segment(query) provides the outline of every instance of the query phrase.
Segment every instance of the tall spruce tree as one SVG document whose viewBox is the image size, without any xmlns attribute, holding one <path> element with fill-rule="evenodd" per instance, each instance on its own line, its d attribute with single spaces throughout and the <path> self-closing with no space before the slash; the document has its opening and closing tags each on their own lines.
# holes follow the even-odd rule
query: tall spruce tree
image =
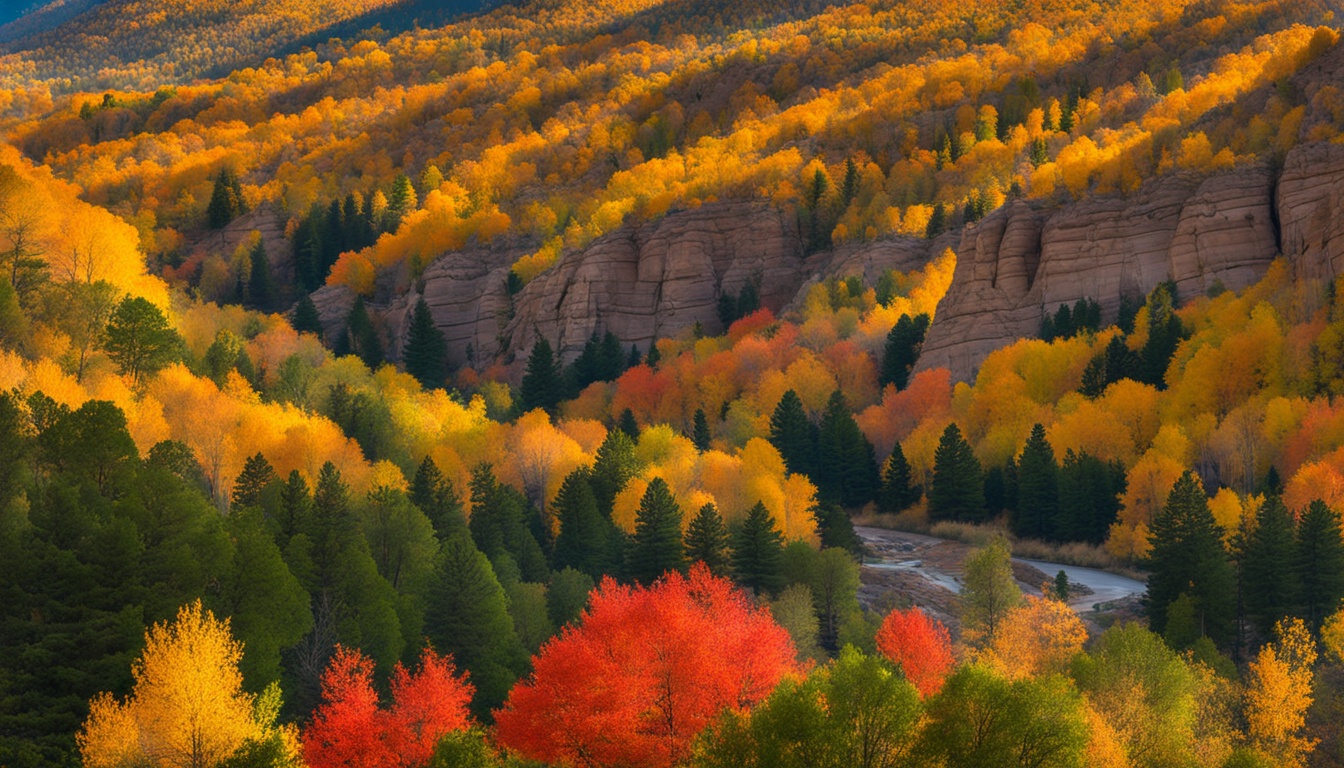
<svg viewBox="0 0 1344 768">
<path fill-rule="evenodd" d="M 714 504 L 708 503 L 703 505 L 686 530 L 685 545 L 687 560 L 692 563 L 703 562 L 715 576 L 728 576 L 730 564 L 729 553 L 730 535 Z"/>
<path fill-rule="evenodd" d="M 232 169 L 224 168 L 216 177 L 210 200 L 207 206 L 207 217 L 209 226 L 213 229 L 221 229 L 244 212 L 245 205 L 239 181 Z"/>
<path fill-rule="evenodd" d="M 551 412 L 557 407 L 563 396 L 563 384 L 559 362 L 556 358 L 548 339 L 539 336 L 528 358 L 526 369 L 520 388 L 520 407 L 525 412 L 539 408 Z"/>
<path fill-rule="evenodd" d="M 250 255 L 250 269 L 248 285 L 248 300 L 251 306 L 265 312 L 271 311 L 276 305 L 278 290 L 272 271 L 263 240 L 259 240 Z"/>
<path fill-rule="evenodd" d="M 372 370 L 376 370 L 385 359 L 379 334 L 367 310 L 362 295 L 355 301 L 347 317 L 343 347 L 337 349 L 338 353 L 356 355 Z"/>
<path fill-rule="evenodd" d="M 698 408 L 695 413 L 693 419 L 692 440 L 697 449 L 703 452 L 707 450 L 711 447 L 711 434 L 710 429 L 706 415 L 703 409 Z"/>
<path fill-rule="evenodd" d="M 596 581 L 613 571 L 616 564 L 610 561 L 611 549 L 610 543 L 612 523 L 599 511 L 597 499 L 592 487 L 592 471 L 585 466 L 575 470 L 564 479 L 551 508 L 559 524 L 559 529 L 553 549 L 553 566 L 556 571 L 572 568 L 586 574 Z"/>
<path fill-rule="evenodd" d="M 528 524 L 526 500 L 512 487 L 498 483 L 490 464 L 481 464 L 473 469 L 470 485 L 471 513 L 469 521 L 469 530 L 478 548 L 495 563 L 503 553 L 509 555 L 519 567 L 523 580 L 530 582 L 544 582 L 549 573 L 545 558 L 533 528 Z"/>
<path fill-rule="evenodd" d="M 590 480 L 599 510 L 606 519 L 611 520 L 615 498 L 625 487 L 629 481 L 639 470 L 640 464 L 634 453 L 635 443 L 627 433 L 619 429 L 613 429 L 608 432 L 606 437 L 596 453 Z"/>
<path fill-rule="evenodd" d="M 1068 448 L 1060 466 L 1058 477 L 1058 506 L 1055 523 L 1056 538 L 1067 541 L 1083 541 L 1095 544 L 1104 543 L 1113 522 L 1117 519 L 1120 507 L 1120 497 L 1126 488 L 1126 474 L 1124 466 L 1118 462 L 1104 462 L 1088 453 L 1076 454 Z"/>
<path fill-rule="evenodd" d="M 830 397 L 818 431 L 816 474 L 813 478 L 818 487 L 821 498 L 837 502 L 848 507 L 860 506 L 874 499 L 881 483 L 873 447 L 856 423 L 841 392 L 837 389 Z"/>
<path fill-rule="evenodd" d="M 291 315 L 291 325 L 296 332 L 309 332 L 321 339 L 323 335 L 323 327 L 317 310 L 309 295 L 304 295 L 297 303 Z"/>
<path fill-rule="evenodd" d="M 1016 508 L 1010 516 L 1010 526 L 1014 534 L 1020 537 L 1046 540 L 1056 538 L 1055 523 L 1058 506 L 1058 468 L 1052 448 L 1046 438 L 1043 425 L 1037 423 L 1032 430 L 1018 462 L 1018 496 Z"/>
<path fill-rule="evenodd" d="M 1319 629 L 1326 617 L 1333 613 L 1344 598 L 1344 539 L 1341 534 L 1340 516 L 1320 499 L 1311 502 L 1302 514 L 1298 527 L 1295 566 L 1300 588 L 1300 602 L 1305 620 L 1312 629 Z"/>
<path fill-rule="evenodd" d="M 447 344 L 444 335 L 435 324 L 427 303 L 422 295 L 417 302 L 413 311 L 403 352 L 403 359 L 407 373 L 416 378 L 425 389 L 442 387 L 447 373 Z"/>
<path fill-rule="evenodd" d="M 419 466 L 410 484 L 409 495 L 411 502 L 421 510 L 430 521 L 439 540 L 446 541 L 451 535 L 467 529 L 467 523 L 462 503 L 451 480 L 443 474 L 430 456 L 426 455 Z"/>
<path fill-rule="evenodd" d="M 952 423 L 944 430 L 935 453 L 935 465 L 929 497 L 929 511 L 931 520 L 981 521 L 987 516 L 981 467 L 970 446 L 965 440 L 956 424 Z"/>
<path fill-rule="evenodd" d="M 816 469 L 816 429 L 807 417 L 802 401 L 794 390 L 790 389 L 783 394 L 771 417 L 769 441 L 778 450 L 790 473 L 804 474 L 815 477 Z"/>
<path fill-rule="evenodd" d="M 898 441 L 883 467 L 881 490 L 878 496 L 879 510 L 886 512 L 901 512 L 919 501 L 919 490 L 911 485 L 911 468 Z"/>
<path fill-rule="evenodd" d="M 762 502 L 757 502 L 732 537 L 732 565 L 736 582 L 760 595 L 776 595 L 784 586 L 783 538 L 776 526 L 773 518 Z"/>
<path fill-rule="evenodd" d="M 686 563 L 681 529 L 682 513 L 664 479 L 655 477 L 649 484 L 642 498 L 636 515 L 635 528 L 627 560 L 627 576 L 641 584 L 650 584 L 669 571 L 686 571 Z"/>
<path fill-rule="evenodd" d="M 243 468 L 234 485 L 231 501 L 231 506 L 235 508 L 252 507 L 259 505 L 262 499 L 262 493 L 269 484 L 277 479 L 273 467 L 259 451 L 246 460 Z"/>
<path fill-rule="evenodd" d="M 1290 513 L 1279 496 L 1273 495 L 1264 500 L 1256 514 L 1256 523 L 1246 542 L 1244 562 L 1245 579 L 1244 602 L 1247 612 L 1263 632 L 1269 633 L 1278 620 L 1291 613 L 1297 597 L 1294 523 Z"/>
<path fill-rule="evenodd" d="M 1187 595 L 1194 604 L 1196 624 L 1201 634 L 1219 643 L 1229 637 L 1233 607 L 1234 581 L 1221 531 L 1212 515 L 1204 489 L 1193 473 L 1186 471 L 1176 482 L 1164 506 L 1154 517 L 1151 529 L 1151 549 L 1148 559 L 1150 574 L 1146 601 L 1153 630 L 1161 633 L 1166 629 L 1169 607 L 1183 595 Z"/>
<path fill-rule="evenodd" d="M 1149 315 L 1149 333 L 1147 341 L 1139 353 L 1142 380 L 1161 389 L 1165 388 L 1165 373 L 1176 348 L 1183 336 L 1183 326 L 1175 311 L 1175 285 L 1166 281 L 1155 288 L 1148 298 L 1147 307 Z"/>
<path fill-rule="evenodd" d="M 905 314 L 899 319 L 886 338 L 879 377 L 880 385 L 893 384 L 899 390 L 903 390 L 907 385 L 910 372 L 917 360 L 919 349 L 923 342 L 929 322 L 928 314 L 921 314 L 915 317 Z"/>
</svg>

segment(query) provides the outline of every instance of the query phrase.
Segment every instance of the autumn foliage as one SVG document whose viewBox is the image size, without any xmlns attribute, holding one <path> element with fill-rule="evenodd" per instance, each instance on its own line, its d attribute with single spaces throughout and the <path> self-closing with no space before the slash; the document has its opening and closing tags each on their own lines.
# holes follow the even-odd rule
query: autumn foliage
<svg viewBox="0 0 1344 768">
<path fill-rule="evenodd" d="M 649 588 L 624 586 L 608 579 L 595 591 L 579 625 L 570 627 L 546 644 L 534 659 L 534 675 L 517 685 L 496 717 L 499 742 L 529 758 L 548 762 L 608 766 L 634 765 L 665 768 L 685 758 L 691 740 L 724 710 L 748 708 L 769 694 L 781 678 L 796 671 L 794 647 L 786 631 L 774 623 L 767 610 L 751 606 L 745 594 L 698 563 L 686 577 L 673 572 Z"/>
<path fill-rule="evenodd" d="M 905 610 L 894 610 L 885 618 L 876 636 L 877 650 L 894 664 L 898 666 L 924 698 L 938 692 L 955 663 L 951 641 L 947 629 L 939 621 L 929 618 L 918 606 Z"/>
<path fill-rule="evenodd" d="M 475 688 L 457 673 L 450 657 L 440 655 L 427 647 L 422 653 L 419 668 L 411 672 L 398 663 L 391 678 L 392 707 L 382 709 L 373 683 L 374 663 L 358 651 L 339 646 L 322 678 L 323 703 L 315 713 L 311 724 L 303 733 L 303 757 L 312 768 L 411 768 L 427 764 L 438 741 L 446 734 L 472 725 L 468 707 Z"/>
</svg>

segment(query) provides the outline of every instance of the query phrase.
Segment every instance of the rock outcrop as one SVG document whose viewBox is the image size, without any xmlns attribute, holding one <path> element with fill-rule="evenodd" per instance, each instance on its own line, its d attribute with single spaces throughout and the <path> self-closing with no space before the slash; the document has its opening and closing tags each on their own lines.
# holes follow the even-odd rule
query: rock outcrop
<svg viewBox="0 0 1344 768">
<path fill-rule="evenodd" d="M 953 284 L 939 306 L 917 368 L 947 367 L 957 380 L 970 380 L 989 352 L 1038 331 L 1043 314 L 1086 297 L 1100 302 L 1105 319 L 1115 318 L 1123 295 L 1141 297 L 1163 280 L 1175 280 L 1181 298 L 1197 295 L 1216 285 L 1238 290 L 1256 281 L 1279 252 L 1274 173 L 1267 165 L 1252 165 L 1201 180 L 1181 175 L 1161 179 L 1129 197 L 1094 198 L 1047 213 L 1020 202 L 1011 203 L 963 232 Z"/>
<path fill-rule="evenodd" d="M 255 231 L 260 234 L 274 277 L 278 282 L 285 283 L 293 280 L 292 245 L 285 233 L 285 217 L 269 203 L 263 203 L 254 209 L 238 217 L 219 230 L 206 230 L 185 244 L 183 250 L 189 254 L 204 252 L 216 254 L 228 259 L 239 246 L 249 241 Z"/>
<path fill-rule="evenodd" d="M 735 294 L 749 283 L 757 284 L 762 305 L 779 311 L 796 295 L 804 273 L 800 233 L 793 218 L 767 205 L 750 202 L 708 204 L 695 209 L 672 213 L 659 221 L 624 227 L 566 255 L 514 297 L 515 315 L 504 331 L 504 347 L 525 355 L 539 335 L 546 337 L 566 360 L 575 357 L 593 333 L 613 332 L 627 347 L 633 344 L 644 351 L 654 339 L 674 335 L 698 322 L 709 334 L 722 331 L 717 311 L 718 297 L 724 292 Z"/>
</svg>

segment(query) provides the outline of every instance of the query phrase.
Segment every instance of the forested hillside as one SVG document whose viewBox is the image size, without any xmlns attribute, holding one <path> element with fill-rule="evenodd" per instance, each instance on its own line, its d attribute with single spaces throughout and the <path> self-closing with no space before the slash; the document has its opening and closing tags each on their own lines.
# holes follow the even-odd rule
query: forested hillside
<svg viewBox="0 0 1344 768">
<path fill-rule="evenodd" d="M 142 768 L 555 766 L 1326 766 L 1344 764 L 1344 303 L 1339 19 L 1333 2 L 932 2 L 521 2 L 466 16 L 428 4 L 108 1 L 39 32 L 8 37 L 0 63 L 0 767 Z M 956 586 L 879 580 L 855 525 L 894 527 L 975 544 L 952 568 Z M 1012 554 L 1144 576 L 1145 599 L 1078 614 L 1066 572 L 1044 584 Z"/>
</svg>

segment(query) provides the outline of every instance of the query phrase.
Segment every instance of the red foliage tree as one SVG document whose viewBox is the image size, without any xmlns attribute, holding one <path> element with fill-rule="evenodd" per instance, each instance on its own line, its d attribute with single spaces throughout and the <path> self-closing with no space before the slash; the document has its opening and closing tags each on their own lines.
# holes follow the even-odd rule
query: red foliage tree
<svg viewBox="0 0 1344 768">
<path fill-rule="evenodd" d="M 607 578 L 595 593 L 582 621 L 546 644 L 534 659 L 534 675 L 514 688 L 503 708 L 495 714 L 499 742 L 537 761 L 595 766 L 670 766 L 686 756 L 691 740 L 726 708 L 744 709 L 763 699 L 785 675 L 796 671 L 792 641 L 765 609 L 756 608 L 729 581 L 712 576 L 702 563 L 695 565 L 688 576 L 672 573 L 648 588 L 622 586 Z"/>
<path fill-rule="evenodd" d="M 427 764 L 439 739 L 446 733 L 471 726 L 468 707 L 475 688 L 462 677 L 457 676 L 450 656 L 440 656 L 427 647 L 423 652 L 419 669 L 412 673 L 398 663 L 392 675 L 392 708 L 381 710 L 372 680 L 374 669 L 372 661 L 356 650 L 339 647 L 322 677 L 322 703 L 302 737 L 304 760 L 313 768 L 410 768 Z"/>
<path fill-rule="evenodd" d="M 937 692 L 952 669 L 955 661 L 948 631 L 940 622 L 930 619 L 918 606 L 905 611 L 896 610 L 888 614 L 876 636 L 876 644 L 879 652 L 899 667 L 923 697 L 927 697 Z"/>
</svg>

